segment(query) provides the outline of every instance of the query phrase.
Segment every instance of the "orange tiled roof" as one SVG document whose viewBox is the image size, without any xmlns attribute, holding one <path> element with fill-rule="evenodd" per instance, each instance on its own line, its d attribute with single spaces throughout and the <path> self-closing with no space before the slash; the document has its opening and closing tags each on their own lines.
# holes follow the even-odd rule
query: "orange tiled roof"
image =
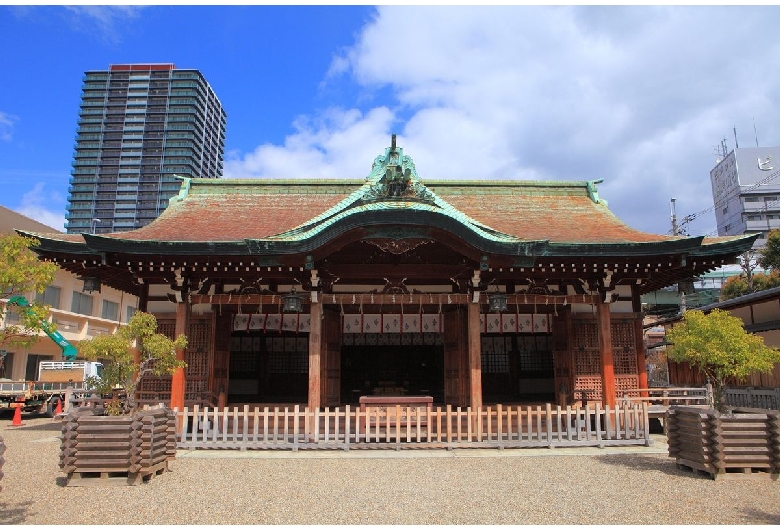
<svg viewBox="0 0 780 530">
<path fill-rule="evenodd" d="M 367 181 L 345 180 L 283 180 L 194 179 L 183 184 L 183 192 L 178 199 L 172 199 L 170 205 L 160 217 L 147 226 L 132 231 L 105 235 L 111 239 L 133 241 L 180 242 L 242 242 L 247 239 L 265 239 L 290 231 L 331 210 L 331 214 L 341 208 L 349 209 Z M 564 244 L 604 244 L 662 242 L 686 238 L 651 234 L 631 228 L 621 221 L 589 189 L 587 182 L 538 181 L 430 181 L 426 187 L 450 207 L 448 215 L 471 220 L 503 234 L 525 241 L 547 241 Z M 69 243 L 85 241 L 82 235 L 47 234 L 47 239 Z"/>
<path fill-rule="evenodd" d="M 473 183 L 468 189 L 453 181 L 442 187 L 433 183 L 429 186 L 442 199 L 470 217 L 485 224 L 498 231 L 527 240 L 548 240 L 553 243 L 573 244 L 653 242 L 680 239 L 672 237 L 647 233 L 629 227 L 613 214 L 603 202 L 595 202 L 588 193 L 585 183 L 545 182 L 512 181 L 498 182 Z"/>
</svg>

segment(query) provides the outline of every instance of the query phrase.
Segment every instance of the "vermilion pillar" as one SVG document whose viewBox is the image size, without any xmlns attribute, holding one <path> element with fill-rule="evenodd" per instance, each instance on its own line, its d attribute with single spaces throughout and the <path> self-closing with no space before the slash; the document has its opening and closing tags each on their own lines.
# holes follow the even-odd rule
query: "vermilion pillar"
<svg viewBox="0 0 780 530">
<path fill-rule="evenodd" d="M 468 303 L 468 356 L 470 391 L 470 405 L 473 410 L 482 406 L 482 390 L 481 349 L 480 324 L 480 304 L 476 303 Z"/>
<path fill-rule="evenodd" d="M 315 411 L 319 409 L 321 404 L 321 375 L 322 323 L 322 304 L 319 302 L 311 302 L 310 309 L 309 355 L 309 373 L 308 396 L 308 407 L 310 411 Z"/>
<path fill-rule="evenodd" d="M 635 321 L 635 331 L 637 363 L 638 383 L 638 387 L 644 389 L 648 388 L 648 381 L 646 367 L 646 354 L 643 329 L 641 317 L 637 317 Z M 642 394 L 646 398 L 646 392 Z"/>
<path fill-rule="evenodd" d="M 171 391 L 171 409 L 183 410 L 184 406 L 185 388 L 185 375 L 184 368 L 179 368 L 172 374 Z M 188 333 L 190 314 L 190 305 L 186 302 L 177 302 L 176 307 L 175 337 Z M 185 360 L 186 356 L 186 349 L 182 348 L 176 348 L 176 356 L 178 360 Z"/>
<path fill-rule="evenodd" d="M 610 305 L 604 302 L 600 299 L 597 305 L 598 331 L 599 345 L 601 365 L 602 387 L 602 403 L 611 407 L 616 406 L 616 392 L 612 343 Z"/>
</svg>

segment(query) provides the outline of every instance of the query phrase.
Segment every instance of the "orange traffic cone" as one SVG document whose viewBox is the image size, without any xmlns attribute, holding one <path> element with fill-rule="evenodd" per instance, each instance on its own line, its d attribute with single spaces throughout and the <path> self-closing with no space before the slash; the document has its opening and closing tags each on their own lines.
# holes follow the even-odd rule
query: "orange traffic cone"
<svg viewBox="0 0 780 530">
<path fill-rule="evenodd" d="M 63 411 L 62 406 L 62 402 L 59 400 L 58 399 L 56 406 L 55 412 L 55 416 L 59 416 Z"/>
<path fill-rule="evenodd" d="M 14 415 L 11 426 L 22 426 L 23 424 L 21 418 L 21 407 L 16 407 L 15 410 Z"/>
</svg>

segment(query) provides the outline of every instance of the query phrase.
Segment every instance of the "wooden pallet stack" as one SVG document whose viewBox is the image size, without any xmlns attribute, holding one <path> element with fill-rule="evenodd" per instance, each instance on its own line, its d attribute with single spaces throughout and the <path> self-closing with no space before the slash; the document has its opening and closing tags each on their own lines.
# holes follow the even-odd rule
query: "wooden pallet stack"
<svg viewBox="0 0 780 530">
<path fill-rule="evenodd" d="M 4 463 L 4 459 L 3 455 L 5 451 L 6 447 L 5 445 L 2 437 L 0 437 L 0 480 L 2 479 L 4 475 L 2 471 L 2 468 Z M 2 491 L 2 487 L 0 484 L 0 491 Z"/>
<path fill-rule="evenodd" d="M 722 414 L 712 409 L 697 407 L 674 406 L 669 409 L 666 417 L 669 456 L 675 458 L 677 465 L 709 474 L 713 479 L 758 477 L 776 480 L 780 473 L 780 412 L 761 409 L 734 409 L 730 414 Z"/>
<path fill-rule="evenodd" d="M 136 411 L 133 415 L 121 416 L 94 416 L 90 410 L 78 410 L 69 414 L 63 419 L 60 467 L 67 476 L 67 486 L 99 485 L 118 483 L 136 485 L 168 469 L 168 462 L 174 458 L 176 450 L 175 417 L 166 408 Z"/>
</svg>

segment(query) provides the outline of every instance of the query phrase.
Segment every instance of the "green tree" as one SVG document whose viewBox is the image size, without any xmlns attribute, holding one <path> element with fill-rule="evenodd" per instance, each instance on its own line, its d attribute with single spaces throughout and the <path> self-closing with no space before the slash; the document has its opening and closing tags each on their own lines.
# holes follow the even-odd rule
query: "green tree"
<svg viewBox="0 0 780 530">
<path fill-rule="evenodd" d="M 104 368 L 100 378 L 88 377 L 86 383 L 102 394 L 112 394 L 114 398 L 113 404 L 108 408 L 110 414 L 132 413 L 136 408 L 135 392 L 143 377 L 148 374 L 161 375 L 171 375 L 179 368 L 184 368 L 186 363 L 176 358 L 175 350 L 187 347 L 187 336 L 181 335 L 174 340 L 157 332 L 157 321 L 154 315 L 140 311 L 135 313 L 126 326 L 120 328 L 115 334 L 97 336 L 79 343 L 79 350 L 88 360 L 100 360 L 104 362 Z M 127 395 L 122 406 L 116 396 L 117 387 Z M 140 355 L 140 363 L 136 359 L 136 348 Z"/>
<path fill-rule="evenodd" d="M 40 243 L 36 240 L 14 234 L 0 236 L 0 290 L 4 299 L 8 299 L 14 296 L 27 296 L 30 292 L 41 293 L 53 282 L 55 274 L 58 268 L 56 264 L 40 261 L 31 249 Z M 5 329 L 0 330 L 0 346 L 31 347 L 38 339 L 38 334 L 41 330 L 41 322 L 47 319 L 49 308 L 31 301 L 31 305 L 23 311 L 11 305 L 5 304 L 5 312 L 12 311 L 19 313 L 19 324 L 6 323 Z"/>
<path fill-rule="evenodd" d="M 753 273 L 750 283 L 748 282 L 745 273 L 738 276 L 732 276 L 725 281 L 721 289 L 721 301 L 727 300 L 748 294 L 780 286 L 780 270 L 772 270 L 769 274 L 763 273 Z"/>
<path fill-rule="evenodd" d="M 765 269 L 780 270 L 780 230 L 775 229 L 770 231 L 768 234 L 766 246 L 759 251 L 758 263 Z"/>
<path fill-rule="evenodd" d="M 780 350 L 766 346 L 762 337 L 746 332 L 740 319 L 730 315 L 725 311 L 714 309 L 708 315 L 696 309 L 686 312 L 682 321 L 667 332 L 667 340 L 673 344 L 667 351 L 668 359 L 677 362 L 686 362 L 703 373 L 713 385 L 714 402 L 718 411 L 725 412 L 726 407 L 723 390 L 726 383 L 732 380 L 740 380 L 753 373 L 768 373 L 780 359 Z"/>
<path fill-rule="evenodd" d="M 742 274 L 738 276 L 731 276 L 722 284 L 720 296 L 721 301 L 727 300 L 748 294 L 751 292 L 749 289 L 748 283 L 746 279 Z"/>
<path fill-rule="evenodd" d="M 754 275 L 754 292 L 760 291 L 780 286 L 780 270 L 772 270 L 768 273 L 759 273 Z"/>
</svg>

